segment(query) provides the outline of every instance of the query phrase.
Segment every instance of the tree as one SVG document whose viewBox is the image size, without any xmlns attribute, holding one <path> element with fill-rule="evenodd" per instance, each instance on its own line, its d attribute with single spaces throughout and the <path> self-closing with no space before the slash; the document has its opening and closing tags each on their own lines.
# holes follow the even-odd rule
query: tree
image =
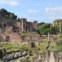
<svg viewBox="0 0 62 62">
<path fill-rule="evenodd" d="M 8 10 L 2 9 L 0 11 L 0 16 L 1 16 L 8 19 L 12 20 L 16 20 L 17 18 L 17 16 L 13 13 L 6 11 Z"/>
<path fill-rule="evenodd" d="M 60 41 L 59 39 L 57 43 L 56 41 L 56 47 L 57 51 L 61 52 L 62 50 L 62 39 L 60 39 Z"/>
<path fill-rule="evenodd" d="M 3 9 L 0 10 L 0 15 L 4 17 L 6 17 L 4 16 L 8 14 L 7 10 Z"/>
<path fill-rule="evenodd" d="M 38 27 L 38 31 L 43 34 L 48 34 L 49 31 L 50 33 L 50 26 L 51 24 L 46 23 L 44 24 L 43 24 Z"/>
<path fill-rule="evenodd" d="M 9 19 L 11 19 L 12 20 L 17 18 L 16 14 L 15 16 L 14 13 L 10 13 L 9 15 Z"/>
<path fill-rule="evenodd" d="M 57 34 L 59 31 L 58 27 L 51 27 L 50 29 L 50 33 L 53 34 Z"/>
<path fill-rule="evenodd" d="M 42 22 L 37 24 L 39 25 L 39 26 L 44 24 L 46 23 Z"/>
</svg>

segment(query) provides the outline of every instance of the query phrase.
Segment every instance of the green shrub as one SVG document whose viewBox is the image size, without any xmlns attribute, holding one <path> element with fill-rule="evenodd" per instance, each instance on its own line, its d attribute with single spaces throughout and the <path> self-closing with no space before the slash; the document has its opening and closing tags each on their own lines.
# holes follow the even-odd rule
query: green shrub
<svg viewBox="0 0 62 62">
<path fill-rule="evenodd" d="M 58 40 L 58 42 L 56 42 L 56 50 L 58 51 L 62 51 L 62 39 Z"/>
</svg>

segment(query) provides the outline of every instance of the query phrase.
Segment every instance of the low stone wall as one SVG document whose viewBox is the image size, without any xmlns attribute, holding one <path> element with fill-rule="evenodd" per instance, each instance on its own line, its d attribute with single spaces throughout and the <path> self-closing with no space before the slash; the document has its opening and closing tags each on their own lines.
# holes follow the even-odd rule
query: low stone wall
<svg viewBox="0 0 62 62">
<path fill-rule="evenodd" d="M 41 43 L 42 42 L 42 38 L 39 36 L 25 36 L 22 38 L 22 42 L 29 42 L 27 43 L 36 42 Z"/>
<path fill-rule="evenodd" d="M 9 61 L 14 60 L 21 57 L 28 55 L 27 51 L 22 51 L 24 52 L 20 51 L 18 52 L 13 52 L 9 54 L 4 55 L 2 59 L 4 61 L 6 61 L 11 62 Z"/>
<path fill-rule="evenodd" d="M 31 58 L 33 59 L 24 58 L 26 57 L 21 58 L 21 57 L 17 59 L 9 61 L 10 62 L 62 62 L 62 52 L 58 52 L 48 51 L 41 54 L 36 55 L 38 56 Z"/>
</svg>

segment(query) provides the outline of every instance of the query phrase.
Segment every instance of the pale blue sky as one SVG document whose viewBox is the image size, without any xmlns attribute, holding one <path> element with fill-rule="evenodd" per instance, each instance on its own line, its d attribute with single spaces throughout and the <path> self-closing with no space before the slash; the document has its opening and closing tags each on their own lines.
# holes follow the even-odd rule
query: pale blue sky
<svg viewBox="0 0 62 62">
<path fill-rule="evenodd" d="M 19 18 L 24 17 L 22 18 L 27 18 L 28 21 L 38 20 L 36 21 L 40 22 L 49 22 L 49 23 L 53 22 L 53 20 L 57 19 L 61 19 L 62 17 L 62 0 L 0 0 L 0 9 L 3 8 L 7 9 L 7 10 L 16 14 Z"/>
</svg>

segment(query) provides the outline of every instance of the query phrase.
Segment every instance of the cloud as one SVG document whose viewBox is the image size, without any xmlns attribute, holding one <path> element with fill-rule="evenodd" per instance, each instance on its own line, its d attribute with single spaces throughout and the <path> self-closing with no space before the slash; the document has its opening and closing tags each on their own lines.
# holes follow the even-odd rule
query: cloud
<svg viewBox="0 0 62 62">
<path fill-rule="evenodd" d="M 7 5 L 14 6 L 18 6 L 19 4 L 19 2 L 15 0 L 0 0 L 0 5 Z"/>
<path fill-rule="evenodd" d="M 56 14 L 61 13 L 62 13 L 62 7 L 48 7 L 45 9 L 46 13 L 50 13 L 48 14 L 55 13 L 53 14 L 58 13 Z"/>
<path fill-rule="evenodd" d="M 62 17 L 62 7 L 47 7 L 46 9 L 45 7 L 46 17 L 49 18 L 50 20 L 57 19 L 61 19 Z"/>
<path fill-rule="evenodd" d="M 37 10 L 33 9 L 29 9 L 28 12 L 30 14 L 37 14 L 39 12 Z"/>
</svg>

